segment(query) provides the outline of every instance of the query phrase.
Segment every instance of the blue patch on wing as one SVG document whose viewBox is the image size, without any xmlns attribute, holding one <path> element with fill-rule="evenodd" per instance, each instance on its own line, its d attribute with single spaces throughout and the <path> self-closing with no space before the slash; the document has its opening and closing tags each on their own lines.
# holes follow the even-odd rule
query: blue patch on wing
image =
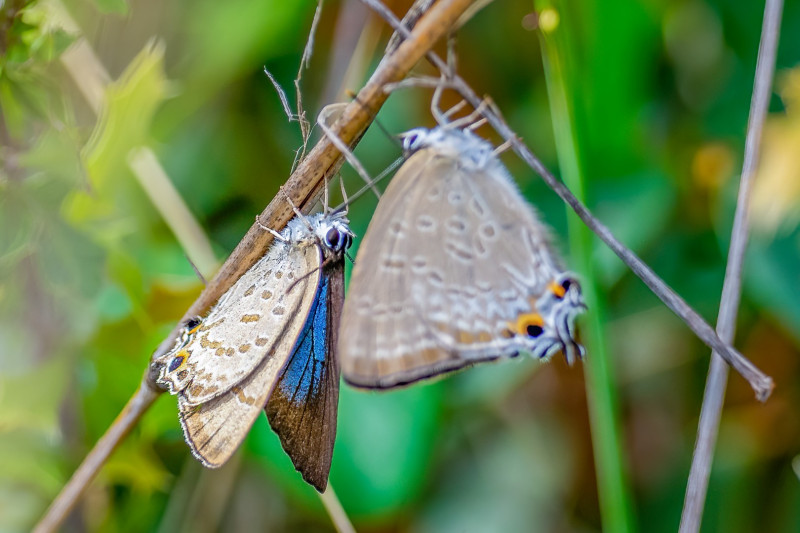
<svg viewBox="0 0 800 533">
<path fill-rule="evenodd" d="M 280 380 L 279 385 L 282 395 L 288 400 L 296 404 L 303 404 L 322 394 L 322 386 L 327 368 L 325 364 L 327 345 L 326 341 L 328 333 L 328 308 L 327 301 L 328 297 L 329 277 L 322 275 L 315 297 L 303 328 L 294 347 L 293 352 Z"/>
</svg>

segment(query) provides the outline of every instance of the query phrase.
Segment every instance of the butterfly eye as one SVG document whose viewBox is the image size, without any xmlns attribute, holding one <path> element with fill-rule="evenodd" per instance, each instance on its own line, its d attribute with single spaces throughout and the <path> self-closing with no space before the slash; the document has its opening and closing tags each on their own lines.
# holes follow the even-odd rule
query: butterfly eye
<svg viewBox="0 0 800 533">
<path fill-rule="evenodd" d="M 561 286 L 564 290 L 566 292 L 568 291 L 572 284 L 572 280 L 568 279 L 565 279 L 561 284 Z"/>
<path fill-rule="evenodd" d="M 337 228 L 330 228 L 325 235 L 325 245 L 332 250 L 338 251 L 349 246 L 348 241 L 349 236 Z"/>
<path fill-rule="evenodd" d="M 403 137 L 403 148 L 406 155 L 419 149 L 423 143 L 425 136 L 423 132 L 427 130 L 418 129 L 407 132 Z"/>
</svg>

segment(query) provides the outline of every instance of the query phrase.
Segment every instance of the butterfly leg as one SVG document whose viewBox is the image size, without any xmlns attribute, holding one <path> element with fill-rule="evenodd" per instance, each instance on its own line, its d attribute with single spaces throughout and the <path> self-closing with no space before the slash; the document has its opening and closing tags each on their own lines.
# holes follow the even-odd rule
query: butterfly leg
<svg viewBox="0 0 800 533">
<path fill-rule="evenodd" d="M 487 120 L 486 117 L 483 117 L 469 125 L 464 128 L 466 130 L 470 131 L 474 131 L 488 122 L 488 118 Z"/>
<path fill-rule="evenodd" d="M 341 192 L 342 195 L 344 208 L 343 212 L 345 216 L 349 213 L 349 199 L 344 186 L 343 180 L 341 174 L 339 174 L 339 180 Z"/>
<path fill-rule="evenodd" d="M 444 126 L 448 124 L 448 118 L 462 106 L 462 104 L 458 104 L 452 108 L 447 112 L 442 112 L 440 104 L 441 96 L 443 90 L 451 85 L 450 81 L 454 78 L 456 71 L 455 38 L 454 34 L 449 34 L 447 41 L 447 67 L 445 71 L 441 72 L 439 83 L 436 87 L 431 103 L 431 112 L 439 125 Z"/>
<path fill-rule="evenodd" d="M 431 113 L 438 124 L 443 126 L 448 124 L 448 119 L 446 114 L 441 111 L 440 101 L 442 92 L 447 84 L 447 78 L 443 72 L 440 77 L 440 82 L 435 89 L 431 101 Z"/>
<path fill-rule="evenodd" d="M 462 100 L 456 104 L 446 111 L 442 113 L 442 117 L 443 116 L 449 119 L 450 117 L 460 110 L 464 108 L 467 104 L 466 100 Z"/>
<path fill-rule="evenodd" d="M 497 156 L 504 152 L 513 146 L 513 144 L 512 140 L 508 140 L 503 143 L 495 148 L 492 152 L 494 156 Z"/>
<path fill-rule="evenodd" d="M 490 104 L 490 100 L 488 98 L 484 98 L 478 106 L 473 112 L 466 116 L 454 121 L 446 126 L 449 128 L 458 129 L 474 123 L 479 123 L 483 118 L 483 114 Z M 479 125 L 474 127 L 479 127 Z"/>
<path fill-rule="evenodd" d="M 283 236 L 278 232 L 262 224 L 260 220 L 260 214 L 255 217 L 256 222 L 261 229 L 266 231 L 272 234 L 274 238 L 278 239 L 280 241 L 285 243 L 290 240 Z"/>
</svg>

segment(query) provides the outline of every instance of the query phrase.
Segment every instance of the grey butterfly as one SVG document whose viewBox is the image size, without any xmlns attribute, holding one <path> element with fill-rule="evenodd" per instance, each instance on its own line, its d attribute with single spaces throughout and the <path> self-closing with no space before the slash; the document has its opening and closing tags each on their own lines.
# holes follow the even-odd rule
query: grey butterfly
<svg viewBox="0 0 800 533">
<path fill-rule="evenodd" d="M 292 219 L 265 255 L 228 290 L 205 318 L 188 322 L 174 349 L 162 358 L 158 381 L 178 396 L 179 416 L 186 440 L 195 456 L 207 467 L 218 467 L 225 463 L 242 442 L 262 409 L 266 409 L 271 426 L 279 436 L 284 448 L 303 477 L 321 492 L 326 488 L 335 439 L 339 382 L 339 369 L 335 351 L 343 293 L 343 255 L 353 238 L 344 214 L 332 213 Z"/>
<path fill-rule="evenodd" d="M 529 352 L 533 357 L 547 358 L 562 350 L 571 365 L 585 350 L 574 339 L 573 320 L 585 308 L 579 284 L 572 275 L 563 271 L 548 243 L 547 230 L 523 198 L 490 144 L 470 132 L 445 126 L 432 129 L 415 129 L 405 135 L 404 148 L 409 156 L 386 189 L 359 248 L 342 314 L 339 352 L 343 376 L 351 385 L 368 388 L 391 388 L 452 371 L 480 362 Z"/>
</svg>

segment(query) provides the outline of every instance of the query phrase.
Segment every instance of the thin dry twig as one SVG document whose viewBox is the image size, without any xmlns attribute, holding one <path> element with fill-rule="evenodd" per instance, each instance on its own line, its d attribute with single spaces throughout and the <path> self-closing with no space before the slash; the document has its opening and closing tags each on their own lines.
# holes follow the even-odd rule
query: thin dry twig
<svg viewBox="0 0 800 533">
<path fill-rule="evenodd" d="M 285 92 L 281 86 L 269 70 L 265 67 L 263 71 L 270 81 L 279 97 L 284 113 L 290 122 L 295 121 L 299 121 L 299 115 L 297 115 L 292 111 Z M 302 126 L 301 131 L 302 133 Z"/>
<path fill-rule="evenodd" d="M 435 0 L 416 0 L 406 13 L 401 22 L 403 26 L 409 30 L 413 29 L 418 21 L 431 7 Z M 475 15 L 480 10 L 489 4 L 494 0 L 475 0 L 471 6 L 461 15 L 456 23 L 450 31 L 453 32 L 457 30 Z M 389 54 L 395 50 L 404 37 L 404 32 L 400 32 L 396 30 L 391 37 L 386 47 L 386 53 Z"/>
<path fill-rule="evenodd" d="M 305 157 L 311 133 L 311 126 L 307 118 L 302 99 L 301 83 L 303 71 L 308 67 L 313 51 L 317 26 L 321 17 L 323 1 L 319 0 L 314 15 L 309 33 L 294 82 L 296 103 L 296 113 L 292 111 L 285 92 L 282 87 L 265 66 L 263 71 L 272 84 L 279 97 L 284 112 L 290 122 L 298 122 L 301 132 L 302 144 L 296 151 L 292 167 L 292 173 L 301 160 Z"/>
<path fill-rule="evenodd" d="M 185 320 L 195 316 L 202 316 L 223 293 L 266 252 L 273 239 L 271 234 L 262 230 L 256 221 L 220 269 L 169 335 L 154 352 L 139 389 L 123 411 L 89 453 L 69 482 L 65 485 L 35 529 L 39 533 L 55 531 L 66 517 L 106 460 L 128 432 L 134 427 L 158 395 L 164 391 L 156 382 L 159 360 L 173 345 Z M 426 15 L 407 38 L 388 59 L 381 63 L 353 102 L 349 103 L 332 129 L 341 140 L 351 146 L 362 136 L 387 98 L 383 85 L 401 80 L 435 43 L 445 35 L 457 20 L 471 5 L 472 0 L 441 0 Z M 283 229 L 294 214 L 287 199 L 305 211 L 311 208 L 319 196 L 325 183 L 342 165 L 343 157 L 327 136 L 323 136 L 300 164 L 278 194 L 257 218 L 264 221 L 269 228 Z"/>
<path fill-rule="evenodd" d="M 613 252 L 677 315 L 681 318 L 702 341 L 717 352 L 749 382 L 759 400 L 764 401 L 768 398 L 774 386 L 772 379 L 764 374 L 742 355 L 718 337 L 713 328 L 676 293 L 648 266 L 635 254 L 616 239 L 609 229 L 596 218 L 591 213 L 541 162 L 521 140 L 495 110 L 490 108 L 484 114 L 493 128 L 507 141 L 511 143 L 515 151 L 545 182 Z M 379 0 L 362 0 L 379 14 L 397 31 L 403 35 L 410 35 L 394 14 Z M 478 108 L 483 101 L 462 78 L 454 74 L 449 80 L 452 85 L 474 108 Z M 429 51 L 426 56 L 441 72 L 448 73 L 448 66 L 439 56 Z"/>
<path fill-rule="evenodd" d="M 63 520 L 68 514 L 76 502 L 77 498 L 83 491 L 109 457 L 118 443 L 123 440 L 159 395 L 154 389 L 142 383 L 127 404 L 79 467 L 51 505 L 46 514 L 34 528 L 33 533 L 43 533 L 56 531 Z"/>
<path fill-rule="evenodd" d="M 749 201 L 758 160 L 763 128 L 767 116 L 772 87 L 783 4 L 783 0 L 766 0 L 746 139 L 744 159 L 725 277 L 723 287 L 717 325 L 718 337 L 727 342 L 732 342 L 741 293 L 743 261 L 748 238 Z M 728 367 L 720 356 L 714 351 L 710 364 L 699 422 L 698 431 L 687 487 L 679 531 L 683 533 L 697 532 L 700 528 L 714 451 L 726 389 Z"/>
<path fill-rule="evenodd" d="M 303 141 L 302 150 L 296 160 L 300 161 L 306 156 L 307 147 L 311 132 L 310 124 L 307 118 L 302 102 L 301 80 L 303 71 L 308 68 L 313 53 L 313 49 L 317 27 L 321 16 L 323 4 L 323 0 L 319 0 L 314 15 L 306 44 L 294 83 L 296 95 L 297 115 Z"/>
<path fill-rule="evenodd" d="M 332 519 L 339 533 L 355 533 L 355 529 L 349 519 L 331 485 L 329 484 L 325 492 L 320 495 L 321 500 L 329 515 Z"/>
</svg>

